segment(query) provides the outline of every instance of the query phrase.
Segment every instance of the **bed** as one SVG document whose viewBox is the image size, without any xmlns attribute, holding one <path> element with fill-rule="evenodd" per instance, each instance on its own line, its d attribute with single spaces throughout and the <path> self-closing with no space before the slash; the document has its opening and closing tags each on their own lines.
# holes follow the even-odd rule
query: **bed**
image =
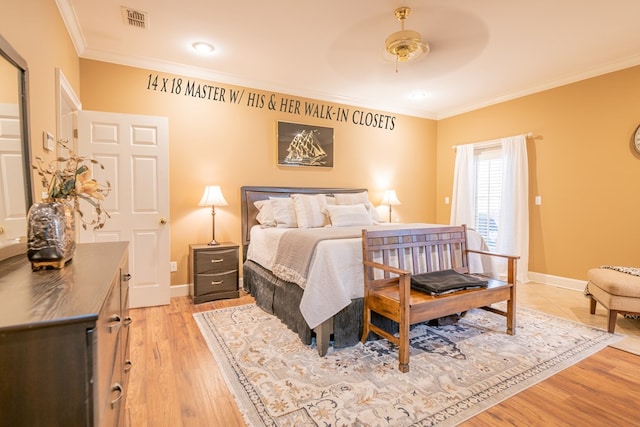
<svg viewBox="0 0 640 427">
<path fill-rule="evenodd" d="M 359 341 L 362 329 L 363 307 L 363 280 L 361 235 L 363 226 L 358 224 L 341 227 L 309 227 L 308 223 L 294 227 L 290 225 L 267 227 L 259 223 L 261 213 L 257 206 L 268 200 L 277 200 L 268 203 L 281 205 L 283 201 L 292 197 L 306 201 L 327 196 L 328 205 L 338 202 L 368 200 L 367 190 L 362 188 L 245 187 L 241 187 L 241 211 L 243 258 L 243 289 L 254 296 L 258 306 L 277 317 L 299 336 L 304 343 L 310 345 L 315 338 L 318 351 L 322 356 L 326 353 L 331 338 L 335 349 L 351 346 Z M 289 268 L 276 252 L 281 242 L 285 249 L 295 233 L 323 234 L 323 238 L 316 238 L 313 244 L 315 248 L 307 268 Z M 372 204 L 364 202 L 372 223 L 365 227 L 415 227 L 417 224 L 380 224 Z M 469 244 L 479 249 L 486 249 L 480 235 L 471 231 Z M 393 330 L 398 326 L 381 317 L 377 322 L 386 330 Z M 482 261 L 469 259 L 476 271 L 487 271 L 487 266 L 481 265 Z M 303 251 L 296 247 L 293 255 Z M 426 227 L 434 225 L 418 224 Z M 327 232 L 331 237 L 324 237 Z"/>
</svg>

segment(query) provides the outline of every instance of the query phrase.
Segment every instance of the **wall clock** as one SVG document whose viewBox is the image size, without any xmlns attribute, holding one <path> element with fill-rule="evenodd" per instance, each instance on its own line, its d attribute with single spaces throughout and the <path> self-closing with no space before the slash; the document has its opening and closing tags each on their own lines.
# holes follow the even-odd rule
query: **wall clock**
<svg viewBox="0 0 640 427">
<path fill-rule="evenodd" d="M 638 126 L 635 131 L 633 138 L 633 146 L 637 153 L 640 153 L 640 126 Z"/>
</svg>

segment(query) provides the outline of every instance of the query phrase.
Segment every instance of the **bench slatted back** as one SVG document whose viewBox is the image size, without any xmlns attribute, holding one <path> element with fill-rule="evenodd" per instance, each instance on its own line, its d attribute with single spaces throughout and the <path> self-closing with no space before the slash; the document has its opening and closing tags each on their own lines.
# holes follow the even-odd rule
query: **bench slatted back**
<svg viewBox="0 0 640 427">
<path fill-rule="evenodd" d="M 415 274 L 449 269 L 453 269 L 460 273 L 469 273 L 466 232 L 466 225 L 460 226 L 445 226 L 405 229 L 367 230 L 363 230 L 363 259 L 376 262 L 395 267 Z M 372 268 L 365 266 L 365 280 L 369 281 L 382 278 L 375 276 Z M 383 278 L 387 279 L 393 275 L 386 271 Z M 381 274 L 379 269 L 376 274 Z"/>
</svg>

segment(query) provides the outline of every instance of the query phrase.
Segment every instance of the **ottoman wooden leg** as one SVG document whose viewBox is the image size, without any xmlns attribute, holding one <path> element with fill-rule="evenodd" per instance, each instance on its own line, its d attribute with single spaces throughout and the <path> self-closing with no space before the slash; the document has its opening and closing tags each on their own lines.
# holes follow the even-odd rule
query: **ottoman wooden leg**
<svg viewBox="0 0 640 427">
<path fill-rule="evenodd" d="M 618 311 L 616 310 L 609 310 L 608 313 L 608 332 L 610 333 L 614 333 L 617 317 Z"/>
<path fill-rule="evenodd" d="M 596 299 L 591 296 L 590 301 L 590 314 L 595 314 L 597 301 L 596 300 Z"/>
</svg>

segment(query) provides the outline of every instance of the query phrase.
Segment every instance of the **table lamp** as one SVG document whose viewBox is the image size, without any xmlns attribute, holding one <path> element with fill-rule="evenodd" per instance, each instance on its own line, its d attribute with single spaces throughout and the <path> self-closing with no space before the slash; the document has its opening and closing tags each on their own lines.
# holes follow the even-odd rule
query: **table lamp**
<svg viewBox="0 0 640 427">
<path fill-rule="evenodd" d="M 383 198 L 380 205 L 389 206 L 389 223 L 393 222 L 392 221 L 392 206 L 399 205 L 402 203 L 398 200 L 395 190 L 386 190 L 383 195 Z"/>
<path fill-rule="evenodd" d="M 219 186 L 211 185 L 205 188 L 204 193 L 198 205 L 201 206 L 211 206 L 212 210 L 212 240 L 207 245 L 217 245 L 220 243 L 215 240 L 215 206 L 229 206 L 223 195 Z"/>
</svg>

